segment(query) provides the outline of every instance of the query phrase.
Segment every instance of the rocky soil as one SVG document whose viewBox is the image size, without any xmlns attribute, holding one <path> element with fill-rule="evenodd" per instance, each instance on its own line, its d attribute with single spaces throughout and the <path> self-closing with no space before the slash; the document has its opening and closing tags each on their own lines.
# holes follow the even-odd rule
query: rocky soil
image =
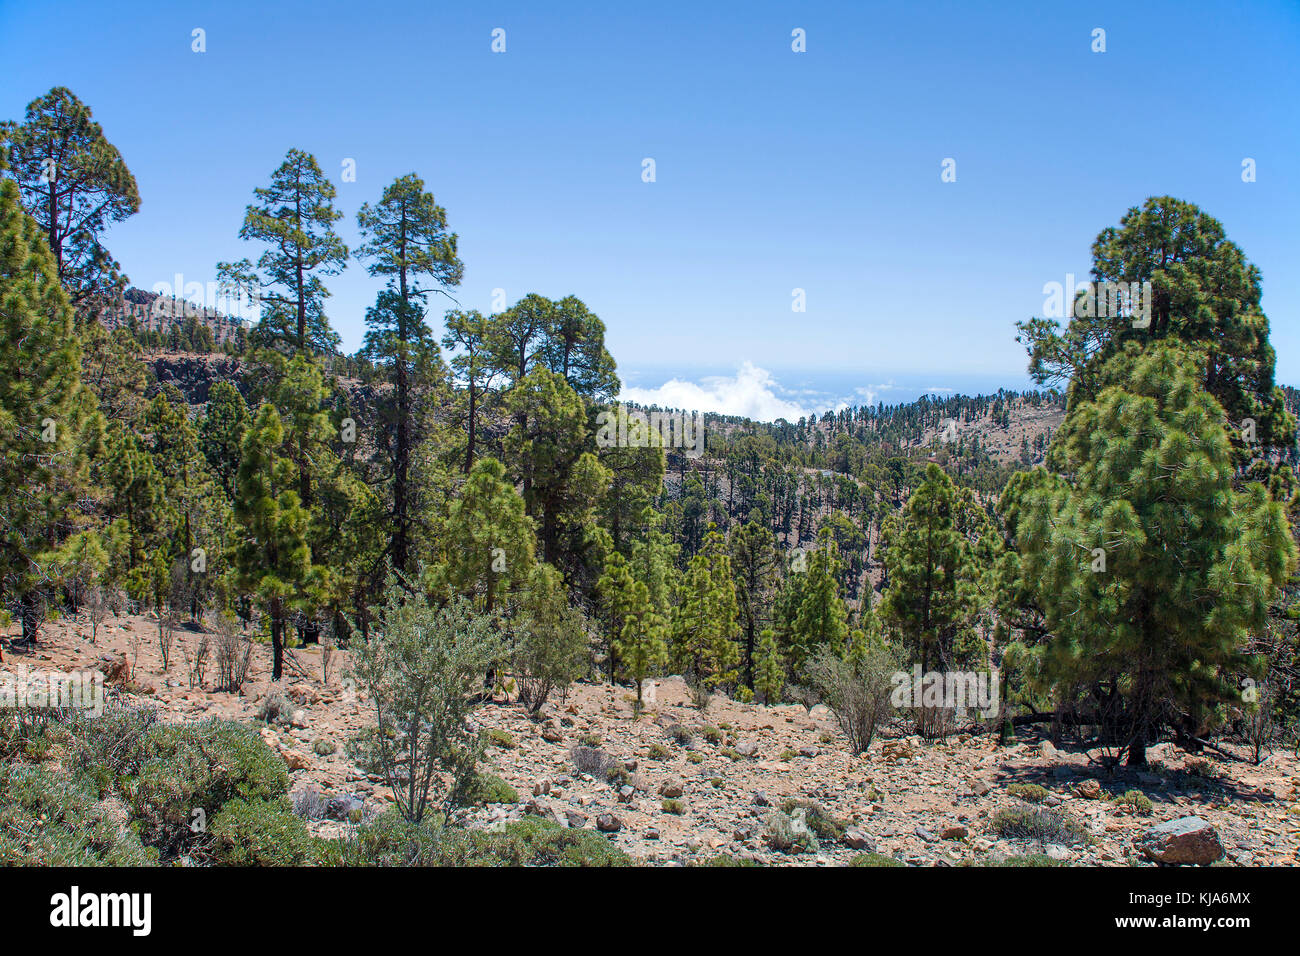
<svg viewBox="0 0 1300 956">
<path fill-rule="evenodd" d="M 627 853 L 649 864 L 689 863 L 722 854 L 780 865 L 843 865 L 862 852 L 874 851 L 914 865 L 981 864 L 1035 852 L 1082 865 L 1155 865 L 1152 859 L 1184 860 L 1219 844 L 1229 865 L 1292 865 L 1300 863 L 1300 769 L 1293 753 L 1276 752 L 1259 767 L 1210 754 L 1190 755 L 1167 743 L 1151 748 L 1148 771 L 1103 771 L 1099 751 L 1061 748 L 1035 736 L 1001 748 L 993 736 L 960 735 L 932 744 L 889 727 L 864 756 L 850 755 L 832 716 L 821 707 L 746 705 L 718 696 L 701 712 L 679 679 L 657 681 L 639 718 L 631 688 L 579 683 L 532 721 L 518 704 L 500 698 L 477 711 L 483 727 L 497 732 L 487 755 L 493 771 L 518 791 L 519 803 L 489 805 L 469 813 L 470 825 L 490 826 L 531 813 L 603 832 Z M 392 800 L 382 781 L 357 769 L 343 753 L 346 739 L 373 718 L 367 699 L 348 682 L 346 652 L 335 652 L 329 683 L 322 680 L 319 648 L 293 651 L 298 670 L 276 685 L 269 682 L 269 648 L 255 644 L 251 676 L 242 696 L 189 686 L 185 656 L 178 646 L 164 674 L 153 622 L 144 616 L 108 620 L 93 646 L 81 621 L 47 624 L 40 645 L 25 653 L 7 650 L 0 670 L 121 670 L 123 660 L 136 662 L 134 684 L 113 690 L 132 703 L 157 706 L 164 720 L 186 721 L 217 717 L 259 724 L 264 738 L 286 758 L 299 800 L 321 808 L 311 826 L 322 835 L 342 835 L 358 815 L 371 816 Z M 786 800 L 813 801 L 845 828 L 806 853 L 781 853 L 767 842 L 769 816 Z M 1087 841 L 1054 843 L 1000 838 L 991 825 L 998 811 L 1046 809 L 1074 818 L 1087 832 Z M 271 726 L 257 718 L 262 701 L 277 692 L 293 705 L 283 720 Z M 592 760 L 614 768 L 614 775 L 579 772 L 572 753 L 577 746 Z M 1150 813 L 1112 798 L 1135 790 L 1150 798 Z M 177 641 L 193 644 L 198 635 L 181 631 Z M 1039 784 L 1046 793 L 1015 786 Z"/>
</svg>

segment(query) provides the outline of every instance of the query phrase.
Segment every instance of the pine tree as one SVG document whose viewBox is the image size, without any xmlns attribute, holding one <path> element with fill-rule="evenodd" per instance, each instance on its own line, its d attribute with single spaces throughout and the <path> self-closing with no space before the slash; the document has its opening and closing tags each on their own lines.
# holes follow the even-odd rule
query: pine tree
<svg viewBox="0 0 1300 956">
<path fill-rule="evenodd" d="M 538 522 L 538 537 L 543 558 L 571 578 L 585 570 L 592 539 L 589 532 L 595 525 L 595 510 L 612 477 L 588 449 L 587 411 L 580 397 L 559 376 L 539 366 L 511 390 L 506 405 L 516 420 L 504 443 L 512 475 L 520 482 L 528 514 Z"/>
<path fill-rule="evenodd" d="M 757 663 L 754 681 L 754 690 L 765 705 L 771 705 L 779 700 L 785 677 L 784 667 L 772 628 L 766 628 L 761 632 L 757 653 Z"/>
<path fill-rule="evenodd" d="M 140 201 L 135 180 L 117 149 L 108 142 L 99 123 L 93 120 L 91 110 L 67 88 L 57 87 L 28 105 L 23 124 L 4 124 L 3 137 L 8 140 L 11 173 L 20 188 L 21 201 L 36 222 L 55 261 L 57 277 L 77 312 L 89 316 L 119 295 L 126 282 L 100 238 L 109 226 L 138 212 Z"/>
<path fill-rule="evenodd" d="M 497 459 L 483 458 L 476 462 L 458 497 L 451 503 L 443 535 L 446 551 L 442 568 L 435 568 L 431 588 L 438 589 L 445 586 L 455 593 L 482 602 L 483 609 L 490 613 L 496 606 L 499 592 L 525 584 L 535 561 L 533 522 L 526 516 L 523 502 L 513 486 L 505 480 L 505 468 Z"/>
<path fill-rule="evenodd" d="M 745 685 L 756 691 L 755 679 L 756 645 L 761 633 L 771 621 L 771 607 L 779 561 L 772 533 L 753 521 L 734 530 L 730 540 L 732 565 L 736 575 L 736 591 L 741 628 L 744 640 L 743 665 Z"/>
<path fill-rule="evenodd" d="M 1233 490 L 1235 470 L 1222 407 L 1204 388 L 1205 354 L 1168 343 L 1144 348 L 1134 342 L 1100 368 L 1097 398 L 1073 405 L 1053 442 L 1053 458 L 1063 465 L 1061 475 L 1038 469 L 1013 476 L 999 506 L 1018 556 L 1012 590 L 1029 596 L 1042 614 L 1045 638 L 1032 647 L 1044 676 L 1064 704 L 1073 704 L 1081 687 L 1097 712 L 1090 715 L 1135 766 L 1145 763 L 1147 743 L 1164 722 L 1183 720 L 1199 727 L 1213 704 L 1239 698 L 1230 680 L 1252 671 L 1244 651 L 1249 637 L 1263 628 L 1269 606 L 1296 565 L 1296 550 L 1284 510 L 1260 483 Z"/>
<path fill-rule="evenodd" d="M 63 539 L 78 530 L 79 517 L 75 503 L 88 478 L 87 446 L 101 423 L 91 395 L 79 382 L 80 357 L 69 299 L 60 284 L 58 266 L 33 219 L 23 212 L 16 183 L 0 178 L 0 432 L 7 437 L 0 447 L 0 596 L 20 609 L 24 638 L 35 639 L 43 604 L 41 585 Z"/>
<path fill-rule="evenodd" d="M 693 679 L 710 688 L 728 685 L 736 680 L 740 656 L 736 640 L 740 633 L 735 587 L 725 540 L 715 528 L 709 528 L 699 553 L 690 559 L 679 586 L 679 595 L 672 623 L 672 661 Z"/>
<path fill-rule="evenodd" d="M 225 285 L 261 297 L 262 315 L 255 337 L 260 344 L 286 348 L 292 352 L 332 352 L 338 347 L 338 335 L 330 328 L 323 304 L 329 294 L 322 279 L 340 273 L 345 266 L 348 251 L 333 226 L 343 215 L 334 208 L 335 186 L 322 172 L 314 156 L 293 148 L 272 175 L 270 186 L 253 190 L 256 203 L 247 207 L 239 238 L 267 244 L 255 267 L 249 259 L 217 266 Z"/>
<path fill-rule="evenodd" d="M 446 377 L 435 340 L 425 318 L 428 293 L 459 285 L 464 268 L 456 253 L 457 236 L 446 231 L 446 214 L 418 176 L 410 173 L 387 186 L 377 207 L 363 204 L 356 219 L 364 241 L 355 256 L 369 262 L 368 273 L 387 279 L 387 285 L 365 317 L 368 329 L 363 355 L 387 372 L 394 389 L 391 435 L 392 508 L 390 557 L 394 568 L 405 574 L 411 566 L 412 513 L 415 509 L 411 479 L 411 458 L 420 439 L 418 432 L 426 416 L 416 415 L 418 394 Z"/>
<path fill-rule="evenodd" d="M 210 389 L 207 406 L 199 430 L 199 445 L 222 490 L 228 498 L 233 495 L 240 456 L 240 451 L 249 416 L 247 405 L 237 388 L 229 382 L 219 380 Z"/>
<path fill-rule="evenodd" d="M 184 409 L 183 398 L 172 386 L 154 396 L 145 412 L 141 423 L 150 435 L 150 451 L 162 480 L 164 493 L 178 523 L 168 532 L 169 546 L 166 553 L 183 565 L 183 578 L 193 620 L 200 620 L 202 605 L 210 594 L 210 577 L 206 568 L 209 556 L 215 563 L 223 550 L 228 508 L 227 500 L 220 492 L 199 447 L 199 439 Z"/>
<path fill-rule="evenodd" d="M 849 635 L 847 610 L 839 594 L 838 578 L 841 570 L 838 549 L 828 529 L 819 533 L 819 545 L 808 560 L 808 570 L 799 578 L 800 591 L 792 628 L 793 643 L 791 656 L 795 672 L 799 673 L 808 659 L 823 648 L 837 654 L 844 654 Z"/>
<path fill-rule="evenodd" d="M 453 310 L 445 315 L 446 333 L 442 340 L 443 348 L 457 352 L 451 360 L 451 366 L 464 389 L 467 403 L 466 422 L 467 441 L 463 469 L 464 473 L 468 474 L 474 462 L 479 432 L 479 422 L 486 396 L 498 371 L 491 362 L 491 321 L 477 311 L 465 311 Z"/>
<path fill-rule="evenodd" d="M 963 529 L 972 523 L 963 513 L 969 503 L 956 492 L 948 475 L 935 464 L 929 464 L 922 483 L 915 489 L 902 512 L 885 523 L 879 554 L 888 571 L 889 585 L 879 610 L 885 626 L 900 637 L 902 646 L 923 670 L 955 670 L 986 663 L 987 649 L 976 628 L 979 622 L 981 566 L 976 562 L 974 545 Z"/>
<path fill-rule="evenodd" d="M 1049 318 L 1034 319 L 1019 326 L 1030 356 L 1030 371 L 1039 383 L 1069 381 L 1071 403 L 1096 399 L 1102 386 L 1104 364 L 1131 344 L 1149 348 L 1167 340 L 1202 353 L 1203 386 L 1218 401 L 1232 422 L 1254 421 L 1254 442 L 1238 442 L 1238 465 L 1267 449 L 1287 446 L 1294 440 L 1295 420 L 1285 409 L 1281 390 L 1274 385 L 1275 352 L 1269 343 L 1269 323 L 1261 308 L 1260 272 L 1227 237 L 1223 225 L 1193 204 L 1162 195 L 1128 210 L 1117 227 L 1104 228 L 1092 246 L 1094 283 L 1152 283 L 1148 315 L 1114 314 L 1102 289 L 1065 306 L 1074 306 L 1065 330 Z"/>
<path fill-rule="evenodd" d="M 285 625 L 290 613 L 301 605 L 311 570 L 311 554 L 307 539 L 308 516 L 293 487 L 295 477 L 292 462 L 277 453 L 285 438 L 279 414 L 271 404 L 263 404 L 246 435 L 241 452 L 234 509 L 241 533 L 234 550 L 237 588 L 256 597 L 264 607 L 270 622 L 273 661 L 272 680 L 279 680 L 282 674 Z"/>
</svg>

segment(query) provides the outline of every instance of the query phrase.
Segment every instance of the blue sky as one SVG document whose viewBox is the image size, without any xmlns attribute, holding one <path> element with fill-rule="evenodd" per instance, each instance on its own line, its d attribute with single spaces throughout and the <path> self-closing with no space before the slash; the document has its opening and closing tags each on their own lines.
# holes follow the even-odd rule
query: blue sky
<svg viewBox="0 0 1300 956">
<path fill-rule="evenodd" d="M 649 391 L 676 377 L 713 401 L 767 415 L 781 402 L 814 408 L 871 394 L 886 401 L 926 390 L 1026 384 L 1013 322 L 1043 312 L 1043 284 L 1087 273 L 1092 238 L 1150 195 L 1172 193 L 1214 214 L 1262 271 L 1281 380 L 1300 384 L 1300 194 L 1296 180 L 1300 146 L 1300 3 L 724 3 L 582 4 L 496 3 L 22 3 L 0 0 L 0 116 L 19 119 L 27 102 L 60 83 L 85 99 L 136 175 L 143 201 L 140 214 L 111 230 L 108 243 L 136 285 L 213 279 L 214 263 L 257 253 L 236 238 L 245 206 L 291 146 L 310 150 L 338 183 L 343 238 L 355 245 L 355 210 L 412 169 L 425 179 L 459 234 L 466 279 L 454 295 L 466 307 L 491 311 L 493 290 L 579 296 L 607 322 L 609 344 L 628 383 Z M 378 284 L 355 265 L 332 282 L 328 311 L 348 350 L 356 348 Z M 345 158 L 356 160 L 357 182 L 338 182 Z M 491 52 L 491 30 L 506 29 L 506 53 Z M 192 29 L 206 30 L 207 53 L 191 52 Z M 792 29 L 806 30 L 807 53 L 791 52 Z M 956 159 L 957 182 L 940 182 L 941 162 Z M 1257 182 L 1240 181 L 1244 157 L 1257 161 Z M 1091 31 L 1106 29 L 1106 53 L 1091 52 Z M 805 289 L 807 312 L 791 312 L 792 289 Z M 642 182 L 643 158 L 656 160 L 656 182 Z"/>
</svg>

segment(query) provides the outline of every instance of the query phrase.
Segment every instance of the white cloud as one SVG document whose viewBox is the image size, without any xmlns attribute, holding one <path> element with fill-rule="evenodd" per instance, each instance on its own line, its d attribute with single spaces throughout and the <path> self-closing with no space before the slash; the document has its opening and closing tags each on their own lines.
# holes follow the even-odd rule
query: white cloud
<svg viewBox="0 0 1300 956">
<path fill-rule="evenodd" d="M 892 382 L 884 383 L 855 387 L 855 393 L 864 400 L 864 404 L 868 406 L 872 406 L 876 404 L 879 398 L 880 393 L 893 389 L 897 386 Z"/>
<path fill-rule="evenodd" d="M 705 377 L 697 383 L 674 378 L 656 388 L 623 388 L 620 399 L 640 404 L 745 417 L 760 421 L 773 421 L 781 417 L 793 422 L 810 414 L 807 410 L 777 394 L 784 391 L 769 372 L 746 361 L 738 369 L 735 377 L 719 376 Z"/>
</svg>

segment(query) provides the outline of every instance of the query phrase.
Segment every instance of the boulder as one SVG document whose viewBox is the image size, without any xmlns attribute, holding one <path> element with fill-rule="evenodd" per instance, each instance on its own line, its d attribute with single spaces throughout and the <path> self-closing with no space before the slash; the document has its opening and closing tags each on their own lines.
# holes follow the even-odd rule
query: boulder
<svg viewBox="0 0 1300 956">
<path fill-rule="evenodd" d="M 1180 864 L 1209 865 L 1224 857 L 1224 849 L 1217 832 L 1212 825 L 1196 816 L 1188 816 L 1159 824 L 1149 829 L 1137 841 L 1138 849 L 1148 858 L 1161 863 Z"/>
<path fill-rule="evenodd" d="M 659 794 L 666 798 L 676 798 L 681 797 L 684 791 L 684 783 L 679 777 L 673 776 L 666 779 L 660 786 L 658 790 Z"/>
</svg>

